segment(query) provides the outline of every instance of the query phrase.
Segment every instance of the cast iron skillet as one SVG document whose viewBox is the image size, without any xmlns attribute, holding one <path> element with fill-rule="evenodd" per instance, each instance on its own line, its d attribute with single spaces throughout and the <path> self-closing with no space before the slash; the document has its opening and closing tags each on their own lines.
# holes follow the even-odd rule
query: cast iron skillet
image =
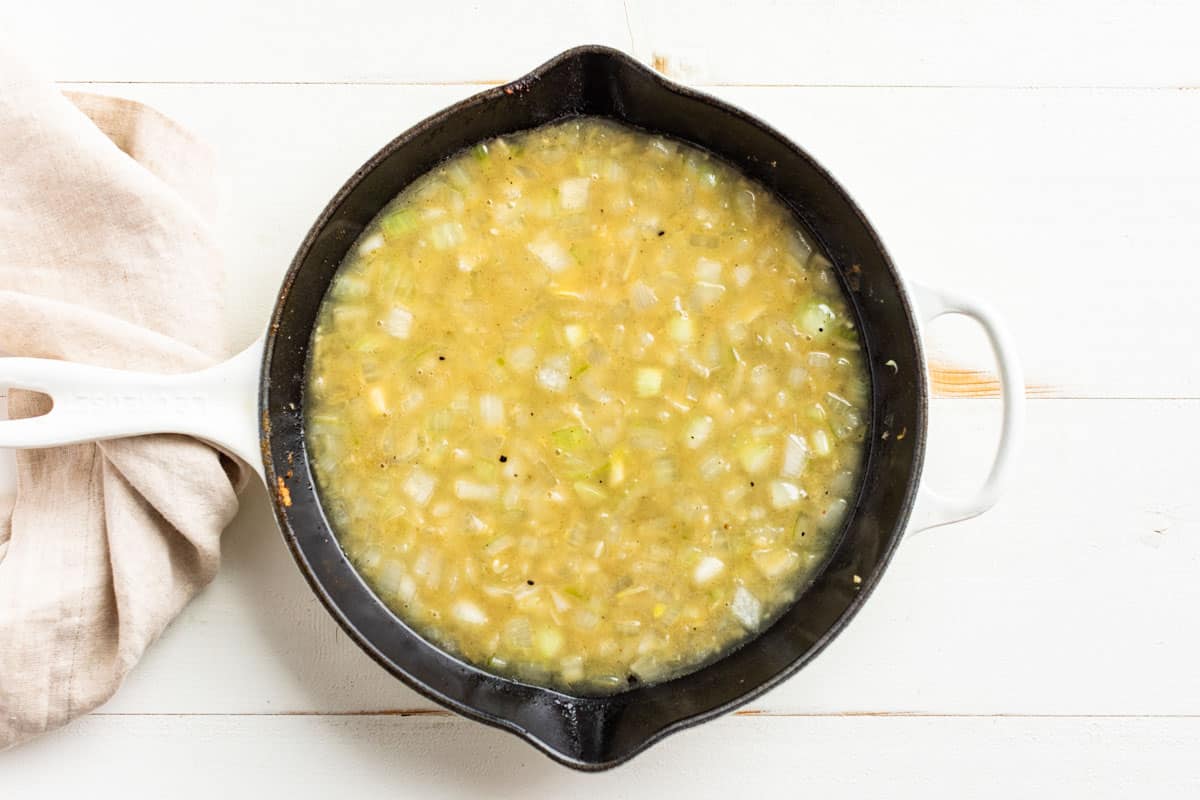
<svg viewBox="0 0 1200 800">
<path fill-rule="evenodd" d="M 842 630 L 878 582 L 908 523 L 918 492 L 926 435 L 928 391 L 917 312 L 878 237 L 844 190 L 800 148 L 760 121 L 723 102 L 669 82 L 616 50 L 591 46 L 567 51 L 515 82 L 480 93 L 429 118 L 397 137 L 353 175 L 315 222 L 287 271 L 265 339 L 222 366 L 182 376 L 156 376 L 29 359 L 0 359 L 0 384 L 39 390 L 54 396 L 54 410 L 45 417 L 0 423 L 0 446 L 33 447 L 155 432 L 182 432 L 206 439 L 262 470 L 283 535 L 313 590 L 351 638 L 386 669 L 423 695 L 465 716 L 513 732 L 567 766 L 590 771 L 616 766 L 669 734 L 747 703 L 794 674 Z M 700 146 L 720 156 L 774 191 L 806 225 L 832 259 L 855 312 L 871 374 L 871 426 L 860 490 L 830 560 L 800 597 L 769 629 L 739 649 L 687 676 L 605 697 L 580 697 L 499 677 L 456 659 L 421 638 L 379 601 L 351 566 L 331 531 L 314 487 L 305 441 L 305 382 L 310 339 L 320 303 L 348 247 L 385 204 L 416 178 L 457 151 L 487 138 L 519 131 L 570 115 L 601 115 Z M 972 516 L 994 504 L 1021 424 L 1020 370 L 1004 332 L 984 308 L 960 298 L 921 289 L 925 320 L 952 311 L 976 316 L 991 338 L 1004 380 L 1005 424 L 997 459 L 985 487 L 969 499 L 948 500 L 922 489 L 923 528 Z"/>
</svg>

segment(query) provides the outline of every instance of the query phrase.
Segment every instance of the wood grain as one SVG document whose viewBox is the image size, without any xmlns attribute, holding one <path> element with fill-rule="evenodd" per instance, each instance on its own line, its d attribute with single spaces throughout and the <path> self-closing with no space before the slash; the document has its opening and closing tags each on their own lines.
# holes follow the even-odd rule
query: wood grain
<svg viewBox="0 0 1200 800">
<path fill-rule="evenodd" d="M 264 0 L 250 4 L 234 0 L 211 0 L 203 5 L 178 7 L 149 0 L 112 0 L 102 4 L 61 1 L 21 5 L 19 14 L 6 14 L 6 28 L 49 64 L 59 80 L 144 82 L 469 83 L 512 80 L 566 47 L 587 42 L 614 45 L 687 81 L 724 84 L 831 86 L 1180 87 L 1200 84 L 1194 58 L 1197 7 L 1186 0 L 1096 0 L 1085 5 L 1017 0 L 980 0 L 950 13 L 940 0 L 854 0 L 836 3 L 744 2 L 732 14 L 727 4 L 676 0 L 595 0 L 585 3 L 518 2 L 481 4 L 466 0 L 444 0 L 415 10 L 407 4 L 352 0 L 335 4 Z M 131 30 L 155 32 L 151 35 L 129 35 Z"/>
<path fill-rule="evenodd" d="M 0 754 L 0 788 L 36 787 L 38 797 L 104 796 L 108 788 L 147 797 L 200 798 L 275 795 L 285 788 L 288 798 L 369 797 L 439 798 L 592 796 L 606 798 L 721 797 L 748 794 L 783 796 L 801 786 L 804 794 L 824 798 L 1003 798 L 1036 796 L 1103 798 L 1195 796 L 1200 772 L 1193 755 L 1200 719 L 816 717 L 796 718 L 732 716 L 674 735 L 618 770 L 586 776 L 561 768 L 510 735 L 453 717 L 216 717 L 131 717 L 93 716 L 19 750 Z M 73 768 L 63 768 L 65 754 L 69 754 Z"/>
<path fill-rule="evenodd" d="M 931 361 L 928 365 L 933 395 L 942 398 L 962 398 L 966 399 L 997 398 L 1001 396 L 1001 384 L 998 376 L 986 370 L 968 368 L 940 361 Z M 1025 387 L 1026 397 L 1055 397 L 1061 393 L 1060 389 L 1049 385 L 1027 383 Z"/>
<path fill-rule="evenodd" d="M 1200 653 L 1188 635 L 1192 610 L 1200 606 L 1200 584 L 1190 578 L 1200 570 L 1200 506 L 1187 463 L 1200 444 L 1199 401 L 1033 401 L 1029 405 L 1029 431 L 1016 483 L 996 508 L 975 520 L 922 534 L 902 543 L 885 578 L 860 614 L 815 662 L 750 708 L 773 713 L 919 712 L 929 714 L 1200 714 Z M 104 710 L 123 713 L 243 713 L 407 711 L 437 707 L 399 684 L 350 642 L 311 594 L 276 530 L 263 491 L 246 495 L 241 512 L 224 539 L 224 565 L 215 582 L 184 612 Z M 946 492 L 968 491 L 982 478 L 999 426 L 999 400 L 934 400 L 925 481 Z M 1123 470 L 1110 431 L 1138 430 L 1139 460 L 1155 468 Z M 1134 675 L 1154 675 L 1154 680 L 1129 680 Z"/>
<path fill-rule="evenodd" d="M 718 92 L 791 134 L 846 185 L 871 219 L 905 276 L 989 300 L 1014 332 L 1030 384 L 1057 397 L 1200 397 L 1200 315 L 1193 314 L 1193 257 L 1200 245 L 1200 148 L 1194 147 L 1192 132 L 1200 128 L 1200 92 L 1134 91 L 724 88 Z M 229 325 L 237 342 L 247 343 L 262 331 L 281 276 L 309 225 L 346 177 L 392 137 L 425 116 L 474 91 L 467 86 L 95 86 L 89 87 L 147 101 L 193 128 L 216 147 L 227 176 L 227 204 L 221 227 L 229 252 Z M 990 370 L 991 356 L 975 323 L 951 316 L 931 327 L 931 358 L 968 370 Z"/>
<path fill-rule="evenodd" d="M 365 0 L 339 3 L 215 0 L 200 7 L 140 0 L 50 0 L 0 11 L 0 29 L 44 61 L 51 77 L 152 103 L 212 142 L 223 161 L 226 209 L 218 228 L 228 245 L 229 327 L 238 344 L 259 334 L 282 273 L 311 221 L 346 176 L 406 126 L 491 82 L 510 80 L 568 45 L 594 40 L 624 48 L 673 76 L 700 83 L 792 135 L 839 178 L 865 210 L 906 276 L 989 299 L 1014 329 L 1030 380 L 1030 430 L 1019 479 L 997 508 L 979 519 L 906 540 L 870 604 L 819 660 L 747 710 L 675 737 L 620 771 L 592 777 L 567 773 L 510 736 L 452 717 L 400 686 L 353 646 L 313 599 L 279 539 L 262 493 L 250 493 L 225 540 L 225 565 L 216 582 L 177 620 L 103 712 L 0 758 L 0 796 L 293 796 L 646 796 L 819 793 L 823 797 L 1194 796 L 1200 788 L 1194 745 L 1200 735 L 1200 655 L 1191 614 L 1200 604 L 1200 511 L 1193 483 L 1200 390 L 1194 256 L 1200 249 L 1200 95 L 1194 43 L 1200 6 L 1183 0 L 1046 3 L 1018 0 L 740 4 L 663 0 L 494 4 L 455 0 L 421 6 Z M 992 363 L 979 331 L 965 320 L 946 319 L 928 332 L 936 380 L 926 481 L 948 491 L 966 491 L 982 476 L 999 424 Z"/>
</svg>

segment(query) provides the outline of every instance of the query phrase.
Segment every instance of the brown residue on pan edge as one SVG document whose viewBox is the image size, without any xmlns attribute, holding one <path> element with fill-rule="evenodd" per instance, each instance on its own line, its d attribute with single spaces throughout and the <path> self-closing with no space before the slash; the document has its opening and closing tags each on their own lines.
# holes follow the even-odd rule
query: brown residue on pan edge
<svg viewBox="0 0 1200 800">
<path fill-rule="evenodd" d="M 290 492 L 282 477 L 277 477 L 277 495 L 280 503 L 286 508 L 290 507 L 292 503 Z"/>
<path fill-rule="evenodd" d="M 654 70 L 664 75 L 669 74 L 669 61 L 666 55 L 656 53 L 652 55 L 651 65 Z"/>
<path fill-rule="evenodd" d="M 1001 397 L 1001 388 L 999 378 L 989 371 L 959 367 L 939 361 L 931 361 L 929 366 L 934 396 L 953 398 L 986 398 Z M 1030 396 L 1052 396 L 1056 393 L 1054 387 L 1038 384 L 1026 384 L 1025 393 Z"/>
</svg>

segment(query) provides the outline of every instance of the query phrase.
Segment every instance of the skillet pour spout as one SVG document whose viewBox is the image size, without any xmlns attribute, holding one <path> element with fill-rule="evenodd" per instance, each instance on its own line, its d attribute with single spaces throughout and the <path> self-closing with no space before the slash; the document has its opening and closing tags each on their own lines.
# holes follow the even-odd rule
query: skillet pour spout
<svg viewBox="0 0 1200 800">
<path fill-rule="evenodd" d="M 286 542 L 315 594 L 348 635 L 383 667 L 421 694 L 469 718 L 513 732 L 568 767 L 597 771 L 620 764 L 672 732 L 704 722 L 752 700 L 793 675 L 842 630 L 878 582 L 913 513 L 915 530 L 964 519 L 990 508 L 1010 472 L 1023 418 L 1021 371 L 1008 336 L 986 307 L 961 297 L 920 287 L 910 293 L 863 214 L 833 178 L 799 147 L 759 120 L 725 103 L 666 80 L 618 51 L 589 45 L 565 52 L 517 81 L 479 93 L 425 120 L 387 144 L 348 180 L 314 223 L 288 269 L 265 337 L 223 365 L 184 375 L 151 375 L 36 359 L 0 358 L 0 384 L 51 394 L 55 409 L 41 418 L 0 421 L 0 447 L 43 447 L 149 433 L 196 435 L 261 468 Z M 792 210 L 830 258 L 852 308 L 870 375 L 869 431 L 858 490 L 826 561 L 788 609 L 758 636 L 685 676 L 603 697 L 573 696 L 488 673 L 429 643 L 386 607 L 363 581 L 338 544 L 316 491 L 305 440 L 305 387 L 311 338 L 321 302 L 344 256 L 367 225 L 405 187 L 443 160 L 478 142 L 575 115 L 598 115 L 709 150 L 764 185 Z M 945 313 L 966 314 L 981 323 L 997 356 L 1003 385 L 1004 413 L 1001 441 L 990 475 L 978 492 L 966 498 L 945 498 L 919 485 L 927 430 L 928 382 L 921 342 L 921 324 Z M 171 403 L 128 403 L 135 397 L 184 397 L 203 404 L 205 413 L 178 414 Z"/>
</svg>

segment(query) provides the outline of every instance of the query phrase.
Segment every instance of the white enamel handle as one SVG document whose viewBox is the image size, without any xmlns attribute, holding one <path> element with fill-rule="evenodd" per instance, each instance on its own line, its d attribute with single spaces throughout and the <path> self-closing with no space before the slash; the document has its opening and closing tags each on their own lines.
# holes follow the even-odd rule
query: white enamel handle
<svg viewBox="0 0 1200 800">
<path fill-rule="evenodd" d="M 157 433 L 179 433 L 202 439 L 245 461 L 261 475 L 262 467 L 257 416 L 257 394 L 264 341 L 260 339 L 230 360 L 197 372 L 169 375 L 119 370 L 48 359 L 12 357 L 0 358 L 0 386 L 38 391 L 52 397 L 53 409 L 44 416 L 13 420 L 0 420 L 0 447 L 24 449 L 68 445 L 91 441 Z"/>
<path fill-rule="evenodd" d="M 993 506 L 999 498 L 1012 473 L 1023 434 L 1025 410 L 1023 373 L 1012 338 L 996 314 L 984 304 L 950 292 L 917 285 L 913 293 L 923 329 L 941 315 L 962 314 L 978 322 L 986 334 L 997 361 L 1002 395 L 1003 417 L 1000 439 L 992 466 L 983 484 L 972 495 L 953 497 L 942 494 L 922 483 L 919 489 L 909 529 L 911 533 L 967 519 L 979 515 Z"/>
</svg>

